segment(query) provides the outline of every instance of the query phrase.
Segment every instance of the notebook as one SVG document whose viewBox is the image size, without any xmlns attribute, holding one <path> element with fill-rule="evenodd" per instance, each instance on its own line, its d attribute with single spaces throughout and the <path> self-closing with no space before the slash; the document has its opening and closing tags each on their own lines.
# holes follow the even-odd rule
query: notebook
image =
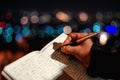
<svg viewBox="0 0 120 80">
<path fill-rule="evenodd" d="M 44 47 L 40 50 L 31 52 L 19 59 L 4 67 L 3 72 L 2 70 L 2 75 L 6 77 L 9 80 L 55 80 L 58 76 L 62 74 L 62 70 L 66 65 L 56 60 L 51 58 L 51 55 L 54 51 L 53 46 L 53 42 L 62 42 L 66 39 L 67 35 L 63 33 L 56 38 L 50 42 Z"/>
</svg>

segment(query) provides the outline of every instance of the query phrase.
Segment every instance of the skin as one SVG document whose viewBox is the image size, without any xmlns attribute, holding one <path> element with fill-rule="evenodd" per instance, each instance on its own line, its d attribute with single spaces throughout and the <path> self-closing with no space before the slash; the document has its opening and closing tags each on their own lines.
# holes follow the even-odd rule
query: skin
<svg viewBox="0 0 120 80">
<path fill-rule="evenodd" d="M 77 59 L 81 61 L 81 62 L 86 68 L 89 67 L 90 59 L 90 54 L 91 48 L 93 44 L 92 40 L 91 39 L 87 39 L 81 43 L 74 46 L 66 45 L 68 46 L 63 46 L 61 49 L 62 52 L 68 55 L 72 55 L 76 57 Z M 85 33 L 73 33 L 69 34 L 67 38 L 62 44 L 63 45 L 70 43 L 72 40 L 77 40 L 85 36 L 86 35 L 88 34 Z"/>
</svg>

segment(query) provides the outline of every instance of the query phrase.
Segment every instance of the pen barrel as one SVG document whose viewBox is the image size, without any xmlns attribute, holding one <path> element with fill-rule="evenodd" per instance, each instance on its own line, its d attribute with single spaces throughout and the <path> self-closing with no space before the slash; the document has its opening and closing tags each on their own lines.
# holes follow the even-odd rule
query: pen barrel
<svg viewBox="0 0 120 80">
<path fill-rule="evenodd" d="M 74 46 L 78 44 L 79 44 L 87 39 L 97 35 L 97 33 L 93 32 L 89 34 L 75 41 L 73 41 L 68 44 L 67 44 L 60 46 L 60 47 L 69 45 Z"/>
<path fill-rule="evenodd" d="M 77 40 L 76 43 L 80 43 L 86 40 L 87 39 L 97 35 L 98 33 L 93 32 Z"/>
</svg>

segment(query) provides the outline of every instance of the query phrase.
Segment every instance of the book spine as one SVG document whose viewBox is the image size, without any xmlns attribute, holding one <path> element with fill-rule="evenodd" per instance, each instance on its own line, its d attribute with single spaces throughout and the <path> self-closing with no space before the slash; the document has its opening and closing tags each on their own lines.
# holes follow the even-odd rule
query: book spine
<svg viewBox="0 0 120 80">
<path fill-rule="evenodd" d="M 1 74 L 8 80 L 13 80 L 10 76 L 3 71 L 2 72 Z"/>
</svg>

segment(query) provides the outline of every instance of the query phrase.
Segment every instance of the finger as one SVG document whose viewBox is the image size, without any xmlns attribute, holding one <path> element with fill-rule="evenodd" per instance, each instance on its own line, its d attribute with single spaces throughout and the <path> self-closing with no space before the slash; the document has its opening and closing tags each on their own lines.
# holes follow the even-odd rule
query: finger
<svg viewBox="0 0 120 80">
<path fill-rule="evenodd" d="M 73 38 L 75 40 L 77 36 L 77 35 L 81 35 L 78 33 L 73 33 L 69 34 L 65 41 L 64 41 L 62 45 L 69 44 L 71 41 L 72 43 Z"/>
<path fill-rule="evenodd" d="M 73 39 L 71 40 L 76 40 L 81 38 L 87 35 L 87 33 L 71 33 L 69 36 Z"/>
<path fill-rule="evenodd" d="M 64 46 L 61 48 L 62 49 L 60 50 L 66 54 L 75 55 L 75 51 L 76 52 L 78 48 L 75 46 Z"/>
<path fill-rule="evenodd" d="M 63 41 L 62 45 L 69 44 L 72 40 L 71 36 L 68 35 L 68 36 L 64 42 Z"/>
<path fill-rule="evenodd" d="M 72 42 L 73 40 L 77 40 L 87 35 L 87 33 L 72 33 L 70 34 L 69 34 L 65 41 L 61 44 L 63 45 L 68 44 Z"/>
</svg>

